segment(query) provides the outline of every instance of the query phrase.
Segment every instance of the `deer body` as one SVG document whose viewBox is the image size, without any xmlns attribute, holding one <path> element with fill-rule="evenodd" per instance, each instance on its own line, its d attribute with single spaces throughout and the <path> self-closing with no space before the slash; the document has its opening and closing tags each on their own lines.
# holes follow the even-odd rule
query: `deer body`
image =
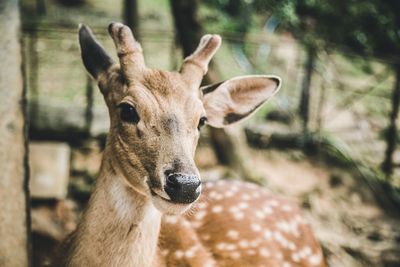
<svg viewBox="0 0 400 267">
<path fill-rule="evenodd" d="M 150 69 L 145 66 L 141 48 L 134 38 L 129 28 L 119 23 L 112 23 L 108 30 L 115 43 L 120 63 L 115 63 L 94 38 L 89 28 L 85 26 L 80 27 L 79 36 L 83 61 L 86 68 L 97 81 L 109 109 L 111 124 L 99 177 L 87 208 L 77 229 L 64 243 L 64 252 L 56 266 L 117 266 L 140 267 L 189 266 L 283 266 L 325 266 L 321 250 L 295 206 L 270 194 L 254 185 L 238 182 L 219 181 L 201 184 L 199 174 L 193 160 L 201 126 L 206 122 L 213 127 L 223 127 L 246 117 L 267 100 L 280 88 L 280 78 L 264 75 L 239 77 L 220 83 L 200 88 L 200 83 L 210 60 L 220 45 L 221 39 L 215 35 L 207 35 L 202 38 L 196 51 L 184 61 L 180 72 L 170 72 Z"/>
<path fill-rule="evenodd" d="M 203 195 L 194 206 L 192 212 L 188 212 L 185 217 L 163 217 L 160 239 L 160 248 L 168 266 L 206 266 L 206 262 L 211 263 L 207 266 L 223 266 L 229 267 L 256 266 L 274 267 L 288 266 L 325 266 L 320 247 L 313 237 L 307 224 L 300 214 L 298 207 L 287 200 L 278 197 L 252 184 L 235 181 L 223 181 L 205 183 Z"/>
</svg>

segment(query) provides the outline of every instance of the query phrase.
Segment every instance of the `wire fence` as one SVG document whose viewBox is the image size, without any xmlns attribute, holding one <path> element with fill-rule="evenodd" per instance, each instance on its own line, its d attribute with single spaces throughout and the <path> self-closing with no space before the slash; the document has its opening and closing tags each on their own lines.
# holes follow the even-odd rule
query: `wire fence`
<svg viewBox="0 0 400 267">
<path fill-rule="evenodd" d="M 312 131 L 330 135 L 343 142 L 354 157 L 378 169 L 384 157 L 385 145 L 383 134 L 387 126 L 390 107 L 391 92 L 394 82 L 394 76 L 389 67 L 391 61 L 364 59 L 354 54 L 347 53 L 341 54 L 325 52 L 319 54 L 313 71 L 310 101 L 310 119 L 309 126 Z M 81 63 L 75 25 L 57 24 L 34 26 L 26 22 L 24 29 L 24 41 L 31 123 L 35 138 L 47 138 L 46 131 L 54 138 L 57 132 L 61 139 L 66 138 L 68 130 L 73 135 L 84 132 L 83 136 L 97 136 L 106 134 L 108 126 L 108 114 L 101 95 L 87 76 Z M 283 77 L 284 87 L 273 103 L 274 108 L 287 113 L 293 119 L 298 118 L 298 106 L 304 70 L 305 51 L 291 36 L 267 34 L 250 34 L 243 41 L 237 33 L 222 34 L 224 44 L 216 57 L 215 61 L 224 78 L 246 74 L 250 71 L 261 73 L 274 73 Z M 176 69 L 177 63 L 181 61 L 181 52 L 175 44 L 174 31 L 142 30 L 140 35 L 148 65 L 162 69 Z M 106 30 L 95 26 L 92 30 L 109 51 L 114 51 L 111 39 L 107 37 Z M 395 152 L 395 162 L 400 162 L 400 154 Z M 243 59 L 249 68 L 243 67 Z M 234 47 L 240 44 L 240 50 Z M 296 130 L 296 124 L 291 129 Z M 400 176 L 396 171 L 395 177 Z"/>
</svg>

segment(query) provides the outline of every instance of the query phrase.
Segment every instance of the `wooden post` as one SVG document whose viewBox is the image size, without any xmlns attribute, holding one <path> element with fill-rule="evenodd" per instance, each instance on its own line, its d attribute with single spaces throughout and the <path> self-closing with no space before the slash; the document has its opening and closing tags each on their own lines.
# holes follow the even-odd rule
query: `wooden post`
<svg viewBox="0 0 400 267">
<path fill-rule="evenodd" d="M 392 110 L 390 116 L 389 125 L 387 129 L 386 134 L 387 148 L 385 154 L 385 158 L 382 164 L 382 170 L 389 178 L 393 172 L 393 154 L 396 148 L 397 131 L 397 127 L 396 122 L 398 117 L 400 101 L 400 65 L 395 65 L 395 83 L 391 100 L 392 100 Z"/>
<path fill-rule="evenodd" d="M 29 266 L 29 211 L 27 151 L 25 120 L 25 94 L 22 70 L 22 53 L 20 42 L 20 25 L 19 0 L 0 0 L 0 7 L 0 120 L 0 216 L 0 266 L 15 267 L 24 267 Z"/>
<path fill-rule="evenodd" d="M 315 57 L 316 57 L 315 51 L 312 47 L 308 47 L 306 51 L 307 55 L 307 58 L 304 67 L 305 72 L 303 80 L 302 87 L 300 102 L 299 107 L 299 114 L 302 120 L 303 126 L 303 131 L 306 135 L 307 134 L 309 129 L 308 127 L 309 121 L 309 113 L 310 91 L 312 75 L 314 70 Z"/>
</svg>

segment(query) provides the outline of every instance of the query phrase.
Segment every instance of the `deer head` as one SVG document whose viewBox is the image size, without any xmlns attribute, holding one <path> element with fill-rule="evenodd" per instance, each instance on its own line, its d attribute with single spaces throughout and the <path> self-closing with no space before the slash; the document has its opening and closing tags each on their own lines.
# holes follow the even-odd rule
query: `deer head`
<svg viewBox="0 0 400 267">
<path fill-rule="evenodd" d="M 263 75 L 238 77 L 216 84 L 200 87 L 203 76 L 207 71 L 208 65 L 221 43 L 221 38 L 217 35 L 207 35 L 203 36 L 196 51 L 185 59 L 179 72 L 173 72 L 151 69 L 146 67 L 141 47 L 128 27 L 119 23 L 111 23 L 108 32 L 113 39 L 120 62 L 114 62 L 101 45 L 97 42 L 89 28 L 83 25 L 79 28 L 79 39 L 83 62 L 87 70 L 97 82 L 108 106 L 111 124 L 107 144 L 108 153 L 114 163 L 113 167 L 122 173 L 127 184 L 139 193 L 152 201 L 155 207 L 163 213 L 176 214 L 184 211 L 199 197 L 201 190 L 201 182 L 199 173 L 193 159 L 201 128 L 206 123 L 214 127 L 223 127 L 243 119 L 253 112 L 278 91 L 281 82 L 279 77 Z"/>
</svg>

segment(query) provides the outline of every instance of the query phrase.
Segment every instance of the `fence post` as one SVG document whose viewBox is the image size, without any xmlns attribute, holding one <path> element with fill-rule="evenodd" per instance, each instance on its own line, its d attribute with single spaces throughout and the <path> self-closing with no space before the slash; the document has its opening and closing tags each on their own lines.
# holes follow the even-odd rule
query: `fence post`
<svg viewBox="0 0 400 267">
<path fill-rule="evenodd" d="M 397 127 L 396 122 L 398 117 L 400 100 L 400 65 L 396 65 L 395 68 L 395 83 L 391 100 L 392 100 L 392 112 L 391 110 L 389 125 L 386 132 L 386 136 L 387 148 L 385 154 L 385 158 L 382 164 L 382 170 L 389 178 L 393 172 L 393 155 L 396 148 L 397 138 Z"/>
<path fill-rule="evenodd" d="M 29 224 L 29 206 L 27 152 L 25 113 L 26 105 L 22 69 L 22 52 L 20 42 L 20 25 L 19 0 L 0 0 L 0 7 L 0 120 L 0 216 L 0 266 L 15 267 L 24 267 L 29 266 Z"/>
<path fill-rule="evenodd" d="M 316 54 L 315 50 L 311 47 L 309 46 L 306 50 L 307 55 L 306 53 L 307 58 L 305 63 L 304 65 L 304 69 L 305 73 L 303 78 L 301 95 L 299 107 L 299 114 L 302 120 L 304 133 L 307 134 L 309 130 L 308 126 L 309 122 L 309 111 L 310 93 L 311 81 L 314 69 Z"/>
<path fill-rule="evenodd" d="M 124 0 L 123 5 L 124 23 L 130 27 L 134 35 L 136 40 L 140 40 L 139 31 L 139 21 L 138 4 L 137 0 Z"/>
</svg>

